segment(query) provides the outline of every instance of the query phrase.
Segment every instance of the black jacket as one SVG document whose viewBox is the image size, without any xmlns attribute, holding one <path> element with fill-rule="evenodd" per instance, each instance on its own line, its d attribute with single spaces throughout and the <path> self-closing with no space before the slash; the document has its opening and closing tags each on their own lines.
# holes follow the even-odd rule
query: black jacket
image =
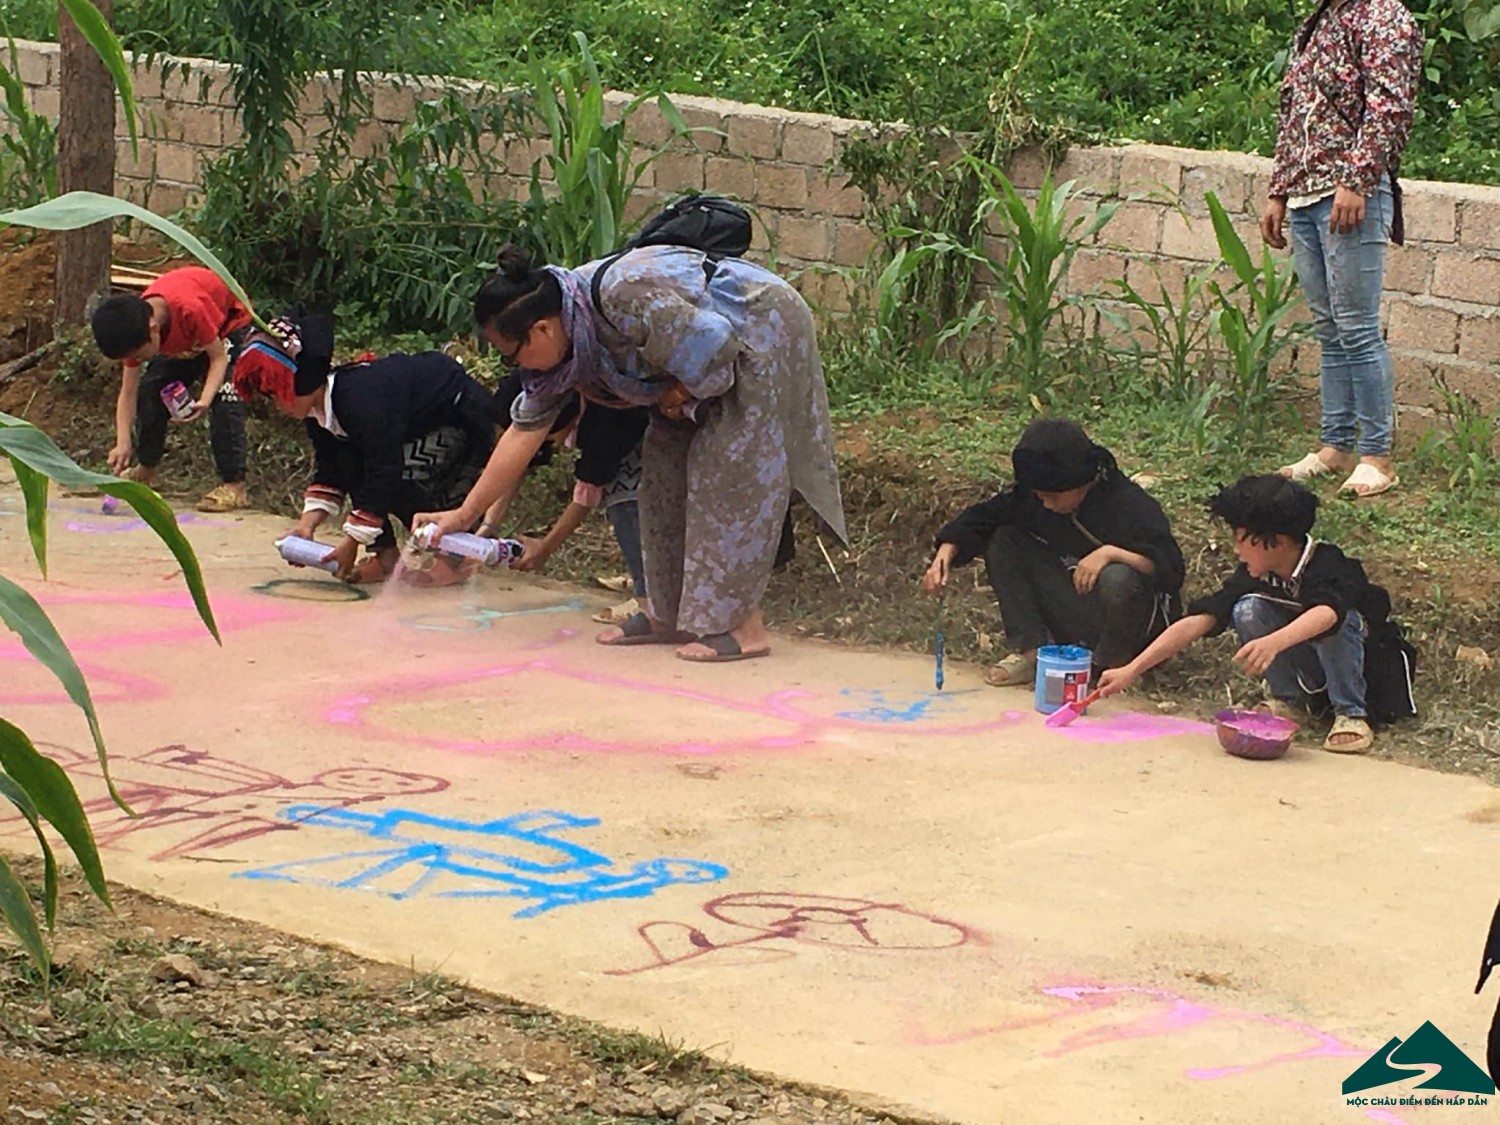
<svg viewBox="0 0 1500 1125">
<path fill-rule="evenodd" d="M 1013 486 L 990 498 L 964 510 L 936 534 L 936 544 L 953 543 L 958 550 L 952 565 L 963 565 L 985 553 L 991 537 L 1002 526 L 1020 526 L 1050 546 L 1062 558 L 1083 558 L 1102 544 L 1120 547 L 1150 558 L 1155 568 L 1152 578 L 1158 592 L 1176 595 L 1184 582 L 1185 564 L 1165 514 L 1155 499 L 1113 467 L 1093 487 L 1074 516 L 1050 513 L 1032 491 Z"/>
<path fill-rule="evenodd" d="M 336 369 L 331 399 L 333 415 L 348 436 L 338 437 L 310 418 L 306 424 L 315 452 L 313 482 L 348 492 L 354 508 L 382 518 L 391 511 L 404 477 L 404 444 L 443 426 L 458 427 L 470 440 L 471 459 L 483 461 L 493 447 L 499 420 L 491 393 L 467 375 L 459 363 L 438 351 L 413 354 L 395 354 L 370 362 Z"/>
<path fill-rule="evenodd" d="M 1253 577 L 1242 563 L 1217 592 L 1197 599 L 1186 608 L 1185 616 L 1208 615 L 1215 619 L 1214 635 L 1224 631 L 1231 624 L 1234 605 L 1244 596 L 1256 594 L 1304 611 L 1320 606 L 1332 607 L 1338 617 L 1335 624 L 1321 636 L 1337 631 L 1351 609 L 1357 610 L 1369 621 L 1383 621 L 1389 612 L 1389 598 L 1384 589 L 1369 583 L 1360 560 L 1346 556 L 1338 546 L 1310 541 L 1302 562 L 1288 582 L 1272 574 L 1260 580 Z"/>
</svg>

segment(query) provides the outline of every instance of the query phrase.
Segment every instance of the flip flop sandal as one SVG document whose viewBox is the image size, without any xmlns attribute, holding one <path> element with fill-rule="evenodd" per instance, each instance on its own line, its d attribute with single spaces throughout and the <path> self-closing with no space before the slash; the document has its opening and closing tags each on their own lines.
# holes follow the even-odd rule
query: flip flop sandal
<svg viewBox="0 0 1500 1125">
<path fill-rule="evenodd" d="M 1360 462 L 1340 487 L 1340 493 L 1349 493 L 1360 499 L 1371 498 L 1382 494 L 1397 486 L 1400 482 L 1399 476 L 1394 473 L 1388 476 L 1377 467 L 1366 462 Z"/>
<path fill-rule="evenodd" d="M 1334 721 L 1328 736 L 1322 745 L 1326 751 L 1345 754 L 1365 754 L 1372 748 L 1374 739 L 1373 732 L 1367 720 L 1359 717 L 1337 716 Z M 1334 742 L 1335 738 L 1341 735 L 1355 735 L 1359 737 L 1342 742 Z"/>
<path fill-rule="evenodd" d="M 432 566 L 424 570 L 407 570 L 402 574 L 402 583 L 419 588 L 439 588 L 464 583 L 476 573 L 480 564 L 472 560 L 464 560 L 459 563 L 450 562 L 441 556 L 434 561 Z"/>
<path fill-rule="evenodd" d="M 637 612 L 617 624 L 622 636 L 610 640 L 596 639 L 597 643 L 611 647 L 625 647 L 651 645 L 683 644 L 695 639 L 692 635 L 675 631 L 657 631 L 648 617 L 643 613 Z"/>
<path fill-rule="evenodd" d="M 243 509 L 249 506 L 248 496 L 221 484 L 205 494 L 197 504 L 197 511 L 208 513 L 225 513 Z"/>
<path fill-rule="evenodd" d="M 744 651 L 731 633 L 711 634 L 696 638 L 696 642 L 712 650 L 713 656 L 698 656 L 686 655 L 680 651 L 676 654 L 679 659 L 689 662 L 700 663 L 709 663 L 732 662 L 769 656 L 772 651 L 768 648 L 752 651 Z"/>
<path fill-rule="evenodd" d="M 1330 474 L 1334 471 L 1332 467 L 1324 461 L 1315 452 L 1308 454 L 1298 461 L 1282 468 L 1280 472 L 1296 482 L 1303 482 L 1318 477 Z"/>
<path fill-rule="evenodd" d="M 1036 668 L 1035 659 L 1016 654 L 1010 654 L 985 672 L 984 678 L 987 685 L 997 687 L 1005 687 L 1031 685 L 1034 681 Z"/>
<path fill-rule="evenodd" d="M 641 611 L 637 599 L 631 598 L 615 606 L 607 607 L 592 615 L 591 619 L 596 622 L 607 625 L 617 625 Z"/>
</svg>

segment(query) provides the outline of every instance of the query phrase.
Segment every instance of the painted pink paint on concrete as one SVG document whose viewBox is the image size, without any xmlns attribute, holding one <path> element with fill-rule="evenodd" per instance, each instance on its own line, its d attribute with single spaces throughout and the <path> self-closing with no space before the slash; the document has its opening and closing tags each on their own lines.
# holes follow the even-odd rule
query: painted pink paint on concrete
<svg viewBox="0 0 1500 1125">
<path fill-rule="evenodd" d="M 952 1033 L 932 1034 L 914 1025 L 908 1029 L 907 1041 L 916 1046 L 945 1046 L 1077 1018 L 1113 1008 L 1123 999 L 1138 995 L 1155 1001 L 1158 1007 L 1139 1015 L 1070 1034 L 1055 1047 L 1042 1053 L 1053 1058 L 1112 1043 L 1178 1034 L 1212 1021 L 1266 1024 L 1315 1041 L 1312 1045 L 1251 1062 L 1213 1068 L 1190 1068 L 1183 1073 L 1188 1077 L 1205 1081 L 1237 1076 L 1287 1064 L 1325 1058 L 1366 1058 L 1372 1049 L 1356 1047 L 1334 1035 L 1298 1021 L 1262 1013 L 1233 1010 L 1198 1002 L 1166 990 L 1133 985 L 1069 984 L 1041 988 L 1043 994 L 1066 1000 L 1073 1006 L 1061 1010 Z"/>
<path fill-rule="evenodd" d="M 1193 734 L 1213 735 L 1215 729 L 1209 724 L 1175 717 L 1145 713 L 1127 712 L 1106 716 L 1096 717 L 1084 716 L 1065 726 L 1056 729 L 1055 734 L 1075 741 L 1104 744 L 1128 743 Z"/>
<path fill-rule="evenodd" d="M 477 669 L 467 669 L 415 679 L 408 677 L 392 678 L 334 700 L 322 714 L 326 722 L 362 728 L 369 736 L 459 752 L 501 752 L 558 749 L 595 752 L 644 752 L 678 755 L 704 755 L 756 749 L 787 749 L 813 744 L 836 732 L 890 729 L 880 724 L 812 713 L 800 704 L 820 697 L 815 693 L 797 689 L 774 691 L 756 700 L 736 699 L 686 687 L 641 681 L 602 672 L 583 670 L 546 658 Z M 744 714 L 789 725 L 788 732 L 707 741 L 689 740 L 674 743 L 626 741 L 569 733 L 510 739 L 475 739 L 393 729 L 368 717 L 364 712 L 377 701 L 383 705 L 425 697 L 435 691 L 537 672 L 642 698 L 666 698 Z M 913 724 L 909 730 L 924 737 L 951 737 L 988 733 L 1014 726 L 1026 717 L 1016 711 L 975 723 L 951 725 Z"/>
</svg>

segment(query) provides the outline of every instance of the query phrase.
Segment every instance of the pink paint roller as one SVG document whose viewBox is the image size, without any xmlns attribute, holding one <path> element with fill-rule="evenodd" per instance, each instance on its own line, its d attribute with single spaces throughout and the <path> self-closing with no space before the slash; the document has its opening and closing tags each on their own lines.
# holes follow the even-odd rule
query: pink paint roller
<svg viewBox="0 0 1500 1125">
<path fill-rule="evenodd" d="M 1091 704 L 1097 701 L 1101 696 L 1102 689 L 1097 689 L 1081 700 L 1070 703 L 1065 703 L 1045 719 L 1045 727 L 1054 728 L 1066 726 L 1082 715 Z"/>
</svg>

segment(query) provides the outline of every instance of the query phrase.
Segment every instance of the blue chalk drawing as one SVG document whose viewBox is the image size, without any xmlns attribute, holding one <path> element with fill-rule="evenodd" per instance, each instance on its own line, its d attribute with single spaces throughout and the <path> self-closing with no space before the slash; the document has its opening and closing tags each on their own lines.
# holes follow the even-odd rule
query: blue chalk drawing
<svg viewBox="0 0 1500 1125">
<path fill-rule="evenodd" d="M 963 713 L 966 709 L 958 698 L 973 691 L 902 693 L 894 699 L 881 689 L 845 689 L 840 693 L 851 700 L 867 702 L 863 709 L 837 712 L 837 717 L 854 721 L 892 724 L 911 723 L 944 715 Z"/>
<path fill-rule="evenodd" d="M 402 618 L 402 624 L 415 629 L 450 632 L 479 631 L 489 629 L 494 621 L 512 617 L 580 611 L 585 608 L 583 603 L 575 599 L 561 604 L 521 610 L 496 610 L 474 606 L 465 607 L 464 613 L 434 614 Z"/>
<path fill-rule="evenodd" d="M 702 861 L 665 858 L 651 859 L 624 870 L 607 856 L 561 837 L 561 832 L 597 826 L 601 821 L 550 810 L 530 811 L 486 822 L 446 818 L 398 808 L 376 813 L 315 805 L 297 805 L 280 810 L 277 815 L 305 830 L 322 827 L 352 831 L 396 846 L 288 862 L 239 873 L 235 877 L 374 892 L 400 901 L 424 895 L 441 898 L 515 898 L 532 902 L 512 915 L 517 918 L 532 917 L 556 908 L 618 898 L 643 898 L 668 885 L 713 882 L 727 877 L 727 867 Z M 534 858 L 486 849 L 505 842 L 524 845 Z"/>
</svg>

